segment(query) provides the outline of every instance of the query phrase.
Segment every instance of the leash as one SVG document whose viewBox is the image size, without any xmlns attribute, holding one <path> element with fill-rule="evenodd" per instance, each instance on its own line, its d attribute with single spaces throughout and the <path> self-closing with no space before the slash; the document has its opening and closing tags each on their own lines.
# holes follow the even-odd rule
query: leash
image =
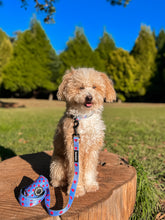
<svg viewBox="0 0 165 220">
<path fill-rule="evenodd" d="M 69 199 L 67 204 L 66 207 L 60 210 L 56 210 L 50 209 L 50 196 L 49 183 L 47 178 L 42 175 L 39 176 L 37 180 L 36 180 L 29 186 L 20 190 L 20 194 L 18 198 L 20 205 L 24 207 L 32 207 L 40 203 L 44 200 L 45 202 L 45 206 L 49 215 L 52 216 L 59 216 L 67 212 L 71 206 L 73 202 L 75 195 L 77 187 L 79 175 L 79 140 L 80 138 L 77 129 L 79 125 L 79 120 L 78 118 L 74 118 L 74 127 L 73 125 L 74 131 L 73 137 L 74 147 L 74 176 L 69 195 Z"/>
</svg>

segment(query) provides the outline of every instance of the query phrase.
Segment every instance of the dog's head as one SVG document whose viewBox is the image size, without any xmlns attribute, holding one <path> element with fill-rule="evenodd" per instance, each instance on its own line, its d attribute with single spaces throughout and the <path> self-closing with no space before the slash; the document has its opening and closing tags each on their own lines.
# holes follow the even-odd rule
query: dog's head
<svg viewBox="0 0 165 220">
<path fill-rule="evenodd" d="M 67 71 L 63 78 L 62 83 L 60 84 L 57 96 L 59 100 L 61 100 L 65 101 L 71 106 L 78 106 L 82 109 L 85 110 L 90 109 L 94 110 L 100 108 L 103 104 L 104 101 L 108 102 L 112 102 L 117 99 L 116 98 L 116 93 L 113 87 L 113 85 L 112 81 L 108 78 L 106 74 L 93 70 L 95 69 L 89 68 L 81 68 L 77 69 L 72 69 L 69 71 Z"/>
</svg>

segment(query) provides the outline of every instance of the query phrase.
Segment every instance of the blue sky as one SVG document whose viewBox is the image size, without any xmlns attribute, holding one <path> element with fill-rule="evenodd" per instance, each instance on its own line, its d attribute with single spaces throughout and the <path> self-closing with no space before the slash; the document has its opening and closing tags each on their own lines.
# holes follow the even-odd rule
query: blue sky
<svg viewBox="0 0 165 220">
<path fill-rule="evenodd" d="M 99 43 L 99 39 L 103 34 L 104 28 L 109 33 L 110 33 L 115 41 L 117 47 L 121 47 L 126 50 L 130 51 L 132 48 L 140 30 L 140 25 L 145 24 L 151 27 L 151 30 L 155 30 L 157 35 L 162 28 L 165 28 L 165 0 L 132 0 L 126 8 L 119 6 L 112 6 L 105 0 L 59 0 L 55 5 L 56 9 L 55 18 L 56 24 L 44 24 L 43 20 L 44 16 L 41 12 L 37 13 L 37 17 L 41 22 L 42 26 L 56 51 L 58 54 L 65 49 L 66 43 L 70 37 L 74 37 L 75 26 L 83 27 L 86 36 L 92 48 L 95 49 Z M 15 31 L 23 31 L 29 28 L 30 21 L 34 13 L 36 13 L 33 0 L 28 0 L 29 4 L 27 10 L 21 7 L 21 0 L 3 0 L 3 4 L 0 8 L 0 26 L 9 36 L 13 36 Z"/>
</svg>

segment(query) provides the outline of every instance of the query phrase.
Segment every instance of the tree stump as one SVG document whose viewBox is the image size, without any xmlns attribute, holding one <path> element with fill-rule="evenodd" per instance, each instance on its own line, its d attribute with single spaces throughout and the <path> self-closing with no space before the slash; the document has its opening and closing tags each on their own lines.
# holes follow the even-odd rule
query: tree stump
<svg viewBox="0 0 165 220">
<path fill-rule="evenodd" d="M 94 193 L 86 193 L 83 197 L 75 198 L 71 207 L 68 212 L 61 216 L 62 220 L 128 220 L 133 211 L 136 197 L 136 170 L 120 159 L 118 155 L 106 152 L 100 152 L 99 160 L 106 163 L 103 167 L 100 162 L 98 166 L 98 172 L 99 190 Z M 40 153 L 18 156 L 6 160 L 0 163 L 0 219 L 8 220 L 9 219 L 30 219 L 28 220 L 37 219 L 60 219 L 56 217 L 50 217 L 41 204 L 30 208 L 27 208 L 20 206 L 17 200 L 20 189 L 32 183 L 40 175 L 45 175 L 49 180 L 49 165 L 52 152 L 42 152 Z M 51 197 L 51 207 L 58 209 L 64 208 L 68 201 L 68 196 L 59 188 L 50 187 Z"/>
</svg>

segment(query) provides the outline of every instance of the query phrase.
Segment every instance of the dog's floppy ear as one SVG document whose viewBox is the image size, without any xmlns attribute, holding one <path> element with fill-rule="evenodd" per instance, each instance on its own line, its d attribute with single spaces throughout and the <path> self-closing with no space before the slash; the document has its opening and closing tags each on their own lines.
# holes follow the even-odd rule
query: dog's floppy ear
<svg viewBox="0 0 165 220">
<path fill-rule="evenodd" d="M 112 80 L 108 78 L 108 77 L 105 73 L 101 73 L 101 75 L 104 81 L 106 89 L 105 93 L 105 97 L 104 97 L 106 102 L 111 102 L 116 101 L 116 92 L 115 92 Z"/>
<path fill-rule="evenodd" d="M 65 90 L 69 79 L 74 72 L 74 68 L 71 68 L 71 70 L 67 70 L 64 76 L 63 77 L 61 84 L 59 86 L 57 96 L 58 100 L 65 101 Z"/>
</svg>

